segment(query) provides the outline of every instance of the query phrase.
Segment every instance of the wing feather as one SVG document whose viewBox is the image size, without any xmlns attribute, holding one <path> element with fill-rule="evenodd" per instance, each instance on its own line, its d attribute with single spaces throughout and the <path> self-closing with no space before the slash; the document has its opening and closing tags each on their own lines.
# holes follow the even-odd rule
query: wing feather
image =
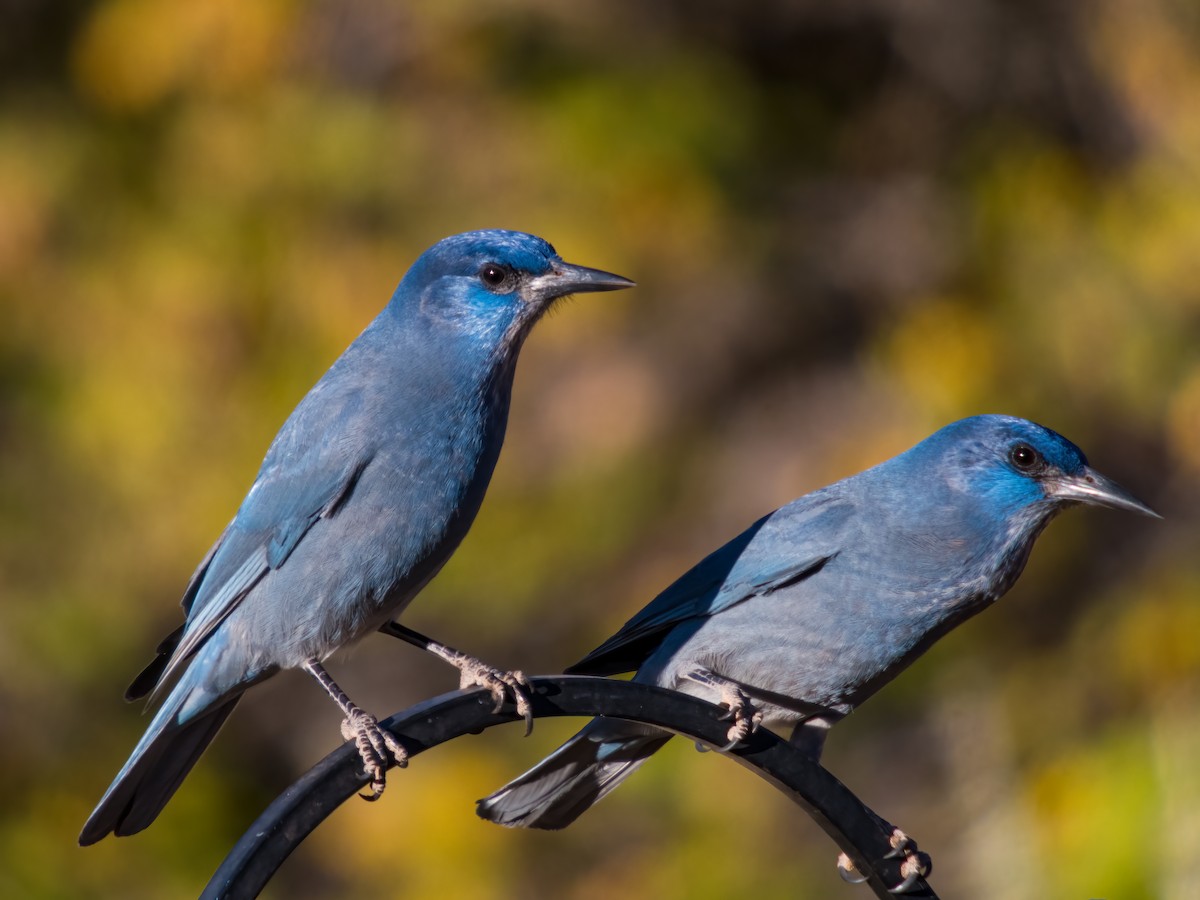
<svg viewBox="0 0 1200 900">
<path fill-rule="evenodd" d="M 566 671 L 572 673 L 607 675 L 634 670 L 648 657 L 672 628 L 690 619 L 715 615 L 752 597 L 765 595 L 814 575 L 838 553 L 841 532 L 852 511 L 852 506 L 828 490 L 808 495 L 756 521 L 747 530 L 697 564 L 657 596 L 614 635 Z"/>
<path fill-rule="evenodd" d="M 346 442 L 344 435 L 360 433 L 351 424 L 362 408 L 362 396 L 351 391 L 340 398 L 322 397 L 322 403 L 310 402 L 319 393 L 315 388 L 283 427 L 269 451 L 258 476 L 234 518 L 194 574 L 182 601 L 188 618 L 182 630 L 168 637 L 158 651 L 171 653 L 165 663 L 156 658 L 129 688 L 145 693 L 150 678 L 158 675 L 151 701 L 184 663 L 270 571 L 282 567 L 318 521 L 334 516 L 350 494 L 374 455 L 365 440 Z M 322 419 L 320 429 L 308 427 L 315 419 Z M 312 435 L 302 441 L 299 435 Z"/>
</svg>

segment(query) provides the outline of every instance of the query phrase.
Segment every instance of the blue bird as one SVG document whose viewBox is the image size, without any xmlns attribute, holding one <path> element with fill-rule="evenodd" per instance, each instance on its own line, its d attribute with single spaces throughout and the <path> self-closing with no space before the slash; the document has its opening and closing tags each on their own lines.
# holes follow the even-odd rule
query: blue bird
<svg viewBox="0 0 1200 900">
<path fill-rule="evenodd" d="M 482 502 L 503 442 L 517 357 L 527 334 L 557 298 L 574 293 L 615 290 L 634 285 L 620 276 L 563 262 L 549 244 L 536 236 L 493 229 L 448 237 L 423 253 L 403 278 L 386 307 L 302 400 L 277 434 L 241 507 L 192 577 L 182 599 L 186 623 L 159 646 L 157 659 L 129 686 L 129 700 L 170 689 L 144 735 L 81 831 L 79 842 L 86 846 L 113 832 L 119 836 L 138 832 L 154 820 L 248 688 L 283 669 L 304 668 L 324 686 L 346 716 L 342 734 L 356 742 L 376 798 L 383 789 L 388 753 L 404 764 L 404 747 L 345 696 L 320 664 L 335 651 L 390 622 L 438 572 L 465 536 Z M 484 683 L 502 701 L 507 686 L 522 706 L 519 673 L 500 673 L 438 644 L 433 649 L 463 669 L 465 683 Z"/>
<path fill-rule="evenodd" d="M 609 639 L 566 672 L 605 676 L 637 670 L 633 680 L 677 690 L 730 707 L 729 750 L 762 722 L 773 729 L 789 729 L 791 741 L 817 761 L 828 730 L 913 662 L 940 637 L 1002 596 L 1016 581 L 1040 532 L 1060 510 L 1080 502 L 1157 515 L 1115 483 L 1093 470 L 1078 447 L 1051 430 L 1022 419 L 987 414 L 954 422 L 894 459 L 800 498 L 766 516 L 676 580 Z M 611 791 L 671 738 L 669 732 L 622 720 L 597 718 L 542 762 L 477 804 L 480 817 L 508 826 L 559 830 Z"/>
</svg>

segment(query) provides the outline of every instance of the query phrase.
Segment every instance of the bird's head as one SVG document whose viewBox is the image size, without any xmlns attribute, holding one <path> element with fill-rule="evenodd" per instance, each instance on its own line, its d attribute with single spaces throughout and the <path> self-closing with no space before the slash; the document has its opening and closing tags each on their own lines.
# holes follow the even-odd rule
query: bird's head
<svg viewBox="0 0 1200 900">
<path fill-rule="evenodd" d="M 485 230 L 454 235 L 435 244 L 418 258 L 397 288 L 391 304 L 405 315 L 421 315 L 436 323 L 494 343 L 518 345 L 534 324 L 557 299 L 575 293 L 618 290 L 633 286 L 635 282 L 607 272 L 565 263 L 547 241 L 529 234 L 504 230 Z"/>
<path fill-rule="evenodd" d="M 954 464 L 949 467 L 960 487 L 984 496 L 995 512 L 1008 514 L 1026 510 L 1041 518 L 1047 518 L 1066 506 L 1081 503 L 1131 511 L 1156 517 L 1156 513 L 1118 484 L 1089 466 L 1085 455 L 1075 444 L 1048 428 L 1020 418 L 996 415 L 982 415 L 962 420 L 947 426 L 927 440 L 931 450 Z"/>
</svg>

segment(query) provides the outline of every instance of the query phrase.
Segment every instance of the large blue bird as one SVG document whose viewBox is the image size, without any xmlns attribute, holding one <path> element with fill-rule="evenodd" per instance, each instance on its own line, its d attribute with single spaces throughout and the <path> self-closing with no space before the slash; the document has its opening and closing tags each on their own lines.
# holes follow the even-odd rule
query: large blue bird
<svg viewBox="0 0 1200 900">
<path fill-rule="evenodd" d="M 144 735 L 81 831 L 80 844 L 140 831 L 154 820 L 248 688 L 282 669 L 303 668 L 319 680 L 344 712 L 343 735 L 356 741 L 376 796 L 383 790 L 388 753 L 404 763 L 404 747 L 342 693 L 321 664 L 331 653 L 387 623 L 438 573 L 464 537 L 480 506 L 503 443 L 517 356 L 532 326 L 559 297 L 574 293 L 622 289 L 634 283 L 617 275 L 564 263 L 549 244 L 536 236 L 493 229 L 443 239 L 416 259 L 387 305 L 298 405 L 278 433 L 240 509 L 197 569 L 182 598 L 187 622 L 160 645 L 158 658 L 130 685 L 130 699 L 170 689 Z M 506 684 L 521 694 L 518 680 L 440 646 L 434 648 L 464 669 L 464 681 L 487 684 L 502 697 Z"/>
<path fill-rule="evenodd" d="M 568 672 L 604 676 L 637 670 L 633 680 L 674 689 L 731 707 L 731 747 L 761 723 L 790 732 L 792 742 L 818 760 L 828 729 L 891 680 L 948 631 L 994 602 L 1014 585 L 1042 528 L 1062 509 L 1081 502 L 1156 515 L 1117 484 L 1093 470 L 1077 446 L 1051 430 L 1022 419 L 987 414 L 952 423 L 896 458 L 801 498 L 769 514 L 687 572 Z M 477 804 L 479 816 L 504 826 L 562 829 L 612 790 L 672 737 L 668 732 L 622 720 L 597 718 L 545 760 Z"/>
</svg>

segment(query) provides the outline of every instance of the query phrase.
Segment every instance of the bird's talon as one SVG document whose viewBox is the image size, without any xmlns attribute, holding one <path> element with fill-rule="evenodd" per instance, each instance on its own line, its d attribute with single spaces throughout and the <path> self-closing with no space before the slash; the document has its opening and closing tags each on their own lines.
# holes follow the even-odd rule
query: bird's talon
<svg viewBox="0 0 1200 900">
<path fill-rule="evenodd" d="M 889 893 L 896 894 L 902 894 L 906 893 L 913 888 L 920 876 L 920 872 L 914 869 L 907 874 L 904 880 L 900 884 L 888 889 Z"/>
<path fill-rule="evenodd" d="M 369 802 L 373 802 L 381 797 L 386 787 L 386 772 L 390 758 L 398 769 L 408 765 L 408 752 L 396 737 L 381 727 L 375 717 L 355 708 L 341 724 L 342 736 L 349 741 L 353 741 L 362 761 L 363 773 L 371 777 L 370 793 L 359 793 L 360 797 Z"/>
<path fill-rule="evenodd" d="M 856 867 L 847 854 L 843 852 L 838 856 L 837 865 L 839 875 L 843 881 L 849 884 L 861 884 L 867 881 L 869 877 L 857 873 Z"/>
<path fill-rule="evenodd" d="M 721 752 L 728 752 L 744 741 L 757 730 L 761 723 L 763 715 L 740 690 L 731 686 L 723 691 L 722 703 L 728 707 L 727 711 L 719 717 L 720 721 L 733 721 L 727 732 L 728 743 L 721 747 Z"/>
<path fill-rule="evenodd" d="M 899 828 L 895 828 L 889 840 L 892 850 L 883 856 L 884 859 L 891 859 L 900 857 L 910 855 L 910 851 L 915 851 L 918 849 L 915 841 L 910 838 Z"/>
<path fill-rule="evenodd" d="M 460 669 L 460 691 L 481 686 L 491 693 L 493 700 L 492 714 L 499 714 L 510 698 L 526 725 L 526 736 L 532 733 L 533 725 L 533 713 L 528 694 L 532 687 L 525 675 L 520 670 L 500 671 L 476 659 L 460 654 L 446 659 Z"/>
<path fill-rule="evenodd" d="M 533 727 L 533 713 L 532 706 L 525 691 L 514 688 L 514 694 L 516 701 L 517 712 L 524 719 L 525 725 L 525 736 L 528 737 L 532 733 Z M 528 688 L 528 682 L 522 679 L 522 684 Z"/>
<path fill-rule="evenodd" d="M 919 876 L 916 872 L 908 874 L 904 881 L 894 887 L 888 889 L 889 893 L 896 894 L 900 894 L 907 893 L 915 884 Z"/>
<path fill-rule="evenodd" d="M 386 730 L 380 729 L 385 745 L 392 757 L 395 767 L 400 768 L 404 768 L 408 767 L 409 757 L 408 751 L 396 737 Z"/>
<path fill-rule="evenodd" d="M 366 802 L 375 802 L 382 796 L 384 784 L 373 782 L 371 786 L 371 793 L 359 793 L 358 796 Z"/>
<path fill-rule="evenodd" d="M 763 713 L 755 707 L 749 697 L 741 689 L 737 683 L 707 668 L 698 668 L 686 673 L 684 679 L 718 690 L 720 698 L 718 704 L 727 708 L 718 717 L 718 721 L 733 721 L 727 732 L 727 743 L 720 748 L 721 753 L 731 750 L 757 730 L 763 719 Z"/>
<path fill-rule="evenodd" d="M 932 870 L 932 861 L 928 854 L 918 851 L 916 842 L 899 829 L 881 821 L 883 825 L 893 828 L 889 841 L 892 849 L 881 858 L 886 859 L 904 858 L 900 866 L 902 881 L 888 890 L 893 894 L 903 894 L 912 890 L 921 878 L 928 875 Z M 868 876 L 860 874 L 853 862 L 845 852 L 838 856 L 837 866 L 842 880 L 852 884 L 860 884 L 868 881 Z"/>
<path fill-rule="evenodd" d="M 932 868 L 932 861 L 928 854 L 916 851 L 915 844 L 910 843 L 911 849 L 905 853 L 905 861 L 901 864 L 900 873 L 905 877 L 901 883 L 889 889 L 889 893 L 898 894 L 906 893 L 916 885 L 917 881 L 931 872 Z"/>
<path fill-rule="evenodd" d="M 756 709 L 747 701 L 732 704 L 729 715 L 725 718 L 732 718 L 734 723 L 727 732 L 728 743 L 722 748 L 722 752 L 727 752 L 746 740 L 751 735 L 757 731 L 762 721 L 762 712 Z"/>
</svg>

